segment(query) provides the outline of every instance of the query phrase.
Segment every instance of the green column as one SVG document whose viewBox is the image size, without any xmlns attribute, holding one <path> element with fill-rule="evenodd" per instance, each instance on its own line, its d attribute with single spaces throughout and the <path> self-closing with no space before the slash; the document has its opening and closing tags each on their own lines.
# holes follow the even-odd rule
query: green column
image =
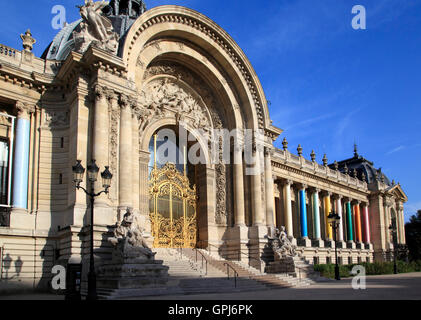
<svg viewBox="0 0 421 320">
<path fill-rule="evenodd" d="M 347 223 L 348 229 L 347 227 L 348 241 L 353 241 L 353 230 L 352 217 L 351 204 L 349 200 L 346 204 L 346 209 Z"/>
</svg>

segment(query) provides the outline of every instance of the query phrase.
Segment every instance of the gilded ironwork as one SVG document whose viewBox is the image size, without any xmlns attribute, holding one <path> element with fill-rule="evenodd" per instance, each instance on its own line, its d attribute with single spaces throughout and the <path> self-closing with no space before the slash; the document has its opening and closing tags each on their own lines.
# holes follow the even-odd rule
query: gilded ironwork
<svg viewBox="0 0 421 320">
<path fill-rule="evenodd" d="M 179 172 L 174 164 L 168 162 L 164 167 L 159 169 L 155 165 L 150 174 L 150 187 L 149 191 L 151 203 L 150 204 L 150 215 L 152 230 L 154 241 L 153 245 L 155 248 L 166 247 L 172 248 L 177 247 L 192 248 L 196 246 L 197 233 L 196 212 L 196 205 L 197 197 L 195 184 L 190 188 L 190 182 L 187 176 Z"/>
</svg>

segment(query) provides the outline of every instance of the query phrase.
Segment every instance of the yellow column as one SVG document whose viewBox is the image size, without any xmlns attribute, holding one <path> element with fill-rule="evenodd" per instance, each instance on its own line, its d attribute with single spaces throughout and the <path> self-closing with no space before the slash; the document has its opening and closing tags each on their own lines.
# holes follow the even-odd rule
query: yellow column
<svg viewBox="0 0 421 320">
<path fill-rule="evenodd" d="M 328 218 L 327 218 L 331 211 L 331 201 L 330 196 L 331 198 L 331 193 L 326 193 L 324 197 L 324 207 L 325 219 L 326 233 L 326 237 L 328 240 L 332 240 L 333 239 L 332 234 L 333 234 L 331 225 L 328 222 Z"/>
</svg>

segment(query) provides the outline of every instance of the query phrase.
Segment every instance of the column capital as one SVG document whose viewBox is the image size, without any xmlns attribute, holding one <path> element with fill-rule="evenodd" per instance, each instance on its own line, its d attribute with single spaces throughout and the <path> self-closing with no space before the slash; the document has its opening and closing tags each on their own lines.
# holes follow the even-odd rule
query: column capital
<svg viewBox="0 0 421 320">
<path fill-rule="evenodd" d="M 95 95 L 95 100 L 98 101 L 102 99 L 102 98 L 106 98 L 106 88 L 98 84 L 96 84 L 93 89 L 94 97 Z"/>
<path fill-rule="evenodd" d="M 293 180 L 289 179 L 284 179 L 283 181 L 282 179 L 282 184 L 284 185 L 288 185 L 290 186 L 294 183 Z"/>
<path fill-rule="evenodd" d="M 113 89 L 105 89 L 104 92 L 105 95 L 108 100 L 117 100 L 118 95 L 117 94 Z"/>
<path fill-rule="evenodd" d="M 298 186 L 300 190 L 304 190 L 308 189 L 308 185 L 303 183 L 298 183 L 297 186 Z"/>
<path fill-rule="evenodd" d="M 265 157 L 269 157 L 273 156 L 274 152 L 274 148 L 272 147 L 265 146 L 264 149 L 264 155 Z"/>
<path fill-rule="evenodd" d="M 18 118 L 25 119 L 29 119 L 30 114 L 35 112 L 35 106 L 30 105 L 30 104 L 19 101 L 17 101 L 15 105 L 16 111 L 17 109 L 17 114 Z"/>
<path fill-rule="evenodd" d="M 324 190 L 321 192 L 321 193 L 323 197 L 331 197 L 332 196 L 332 192 Z"/>
<path fill-rule="evenodd" d="M 122 93 L 122 94 L 119 95 L 119 104 L 122 109 L 124 109 L 129 106 L 129 96 L 126 96 L 128 95 Z"/>
<path fill-rule="evenodd" d="M 333 199 L 336 200 L 342 200 L 343 199 L 343 195 L 337 194 L 333 194 Z"/>
<path fill-rule="evenodd" d="M 363 207 L 369 207 L 369 205 L 370 205 L 368 201 L 366 203 L 365 201 L 361 203 Z"/>
<path fill-rule="evenodd" d="M 321 189 L 316 187 L 312 187 L 311 190 L 313 193 L 318 193 L 318 195 L 321 191 Z"/>
<path fill-rule="evenodd" d="M 360 205 L 361 203 L 361 201 L 359 200 L 355 200 L 355 199 L 351 201 L 351 204 L 354 205 Z"/>
</svg>

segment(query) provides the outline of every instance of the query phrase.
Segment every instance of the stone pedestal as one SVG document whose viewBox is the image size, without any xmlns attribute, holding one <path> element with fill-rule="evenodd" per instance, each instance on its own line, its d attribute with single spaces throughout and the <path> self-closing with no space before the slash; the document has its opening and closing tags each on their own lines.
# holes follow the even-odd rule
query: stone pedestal
<svg viewBox="0 0 421 320">
<path fill-rule="evenodd" d="M 337 248 L 347 248 L 347 245 L 345 241 L 338 241 L 337 244 Z"/>
<path fill-rule="evenodd" d="M 315 247 L 322 248 L 326 245 L 324 245 L 324 241 L 321 239 L 315 239 L 313 240 L 312 241 L 312 246 Z"/>
<path fill-rule="evenodd" d="M 295 262 L 293 257 L 286 257 L 273 262 L 271 262 L 266 266 L 265 271 L 267 273 L 295 273 Z"/>
<path fill-rule="evenodd" d="M 168 271 L 169 267 L 163 265 L 163 260 L 155 260 L 154 255 L 149 257 L 144 255 L 142 248 L 137 248 L 135 247 L 130 250 L 123 251 L 118 246 L 113 251 L 112 261 L 102 261 L 101 265 L 97 268 L 97 287 L 100 289 L 138 289 L 165 285 L 168 280 Z"/>
<path fill-rule="evenodd" d="M 351 249 L 355 249 L 356 247 L 356 246 L 355 242 L 351 241 L 348 241 L 347 244 L 347 248 Z"/>
<path fill-rule="evenodd" d="M 365 245 L 363 243 L 359 242 L 357 242 L 356 245 L 356 249 L 365 249 Z"/>
<path fill-rule="evenodd" d="M 325 247 L 328 248 L 335 248 L 335 242 L 332 240 L 329 239 L 325 241 Z"/>
<path fill-rule="evenodd" d="M 311 240 L 309 238 L 305 237 L 304 238 L 298 239 L 297 243 L 299 247 L 300 246 L 307 247 L 311 247 Z"/>
</svg>

